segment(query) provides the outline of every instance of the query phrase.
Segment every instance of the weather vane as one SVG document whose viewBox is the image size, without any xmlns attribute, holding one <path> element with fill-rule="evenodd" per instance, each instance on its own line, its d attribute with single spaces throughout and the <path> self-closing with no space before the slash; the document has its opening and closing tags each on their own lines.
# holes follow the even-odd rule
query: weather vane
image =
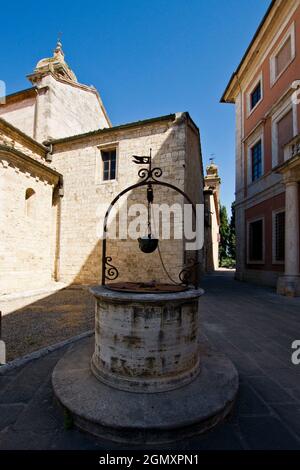
<svg viewBox="0 0 300 470">
<path fill-rule="evenodd" d="M 215 154 L 212 153 L 210 156 L 209 160 L 211 164 L 213 164 L 215 159 Z"/>
</svg>

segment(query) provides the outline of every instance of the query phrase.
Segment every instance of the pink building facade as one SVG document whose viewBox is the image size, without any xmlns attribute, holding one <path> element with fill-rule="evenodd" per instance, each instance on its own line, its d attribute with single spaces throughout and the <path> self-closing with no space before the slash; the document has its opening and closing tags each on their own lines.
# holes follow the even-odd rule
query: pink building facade
<svg viewBox="0 0 300 470">
<path fill-rule="evenodd" d="M 273 0 L 237 69 L 233 74 L 221 99 L 225 103 L 234 103 L 236 112 L 236 221 L 237 243 L 237 279 L 256 282 L 277 287 L 278 293 L 291 296 L 300 295 L 299 204 L 300 156 L 300 0 Z"/>
</svg>

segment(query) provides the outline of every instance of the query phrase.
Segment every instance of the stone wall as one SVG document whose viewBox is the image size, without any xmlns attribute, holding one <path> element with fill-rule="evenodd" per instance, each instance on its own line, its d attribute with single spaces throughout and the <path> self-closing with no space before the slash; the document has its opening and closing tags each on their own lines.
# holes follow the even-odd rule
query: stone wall
<svg viewBox="0 0 300 470">
<path fill-rule="evenodd" d="M 52 196 L 54 181 L 50 181 L 46 173 L 43 176 L 42 172 L 19 162 L 7 152 L 0 151 L 0 198 L 1 202 L 0 219 L 0 263 L 1 267 L 0 288 L 0 294 L 14 292 L 20 290 L 30 290 L 47 285 L 51 281 L 53 270 L 53 254 L 51 246 L 52 228 Z M 35 192 L 26 202 L 26 191 Z"/>
<path fill-rule="evenodd" d="M 15 101 L 11 103 L 7 103 L 6 105 L 0 105 L 0 117 L 6 120 L 32 138 L 34 134 L 34 125 L 35 107 L 36 97 L 30 97 L 32 98 L 25 99 L 21 101 Z"/>
<path fill-rule="evenodd" d="M 219 210 L 216 204 L 216 194 L 214 194 L 212 190 L 206 190 L 205 193 L 205 259 L 205 268 L 207 272 L 211 272 L 215 270 L 219 267 L 219 221 L 217 211 Z"/>
<path fill-rule="evenodd" d="M 6 105 L 0 105 L 0 117 L 4 119 L 29 136 L 41 143 L 50 138 L 60 138 L 79 134 L 107 127 L 111 125 L 104 109 L 101 99 L 96 90 L 86 86 L 56 78 L 50 74 L 40 80 L 37 89 L 31 88 L 29 97 L 24 91 L 24 96 L 21 94 L 17 97 L 8 98 Z"/>
<path fill-rule="evenodd" d="M 127 186 L 141 181 L 137 174 L 140 167 L 132 162 L 132 155 L 148 155 L 152 148 L 153 166 L 162 168 L 163 174 L 160 180 L 172 184 L 187 192 L 194 202 L 202 202 L 202 166 L 198 132 L 196 128 L 190 129 L 191 123 L 186 114 L 150 122 L 109 129 L 81 137 L 53 143 L 53 159 L 51 163 L 45 161 L 47 149 L 0 120 L 0 148 L 1 170 L 0 184 L 1 218 L 1 271 L 0 292 L 4 293 L 46 286 L 53 279 L 71 283 L 99 283 L 101 279 L 101 265 L 102 247 L 101 234 L 104 211 L 114 197 Z M 172 282 L 163 268 L 158 250 L 151 254 L 144 254 L 139 250 L 137 240 L 128 239 L 120 240 L 107 240 L 107 255 L 112 257 L 112 262 L 119 270 L 119 280 Z M 180 217 L 171 215 L 171 240 L 160 240 L 160 253 L 167 271 L 173 280 L 178 282 L 178 275 L 184 264 L 183 239 L 173 239 L 175 229 L 183 226 Z M 103 182 L 101 151 L 115 146 L 117 150 L 117 179 Z M 184 198 L 170 188 L 154 186 L 154 203 L 183 206 Z M 127 203 L 129 208 L 135 203 L 146 203 L 146 185 L 129 193 L 121 199 L 121 209 Z M 35 193 L 31 200 L 33 209 L 28 213 L 26 206 L 26 193 L 29 189 Z M 58 195 L 59 173 L 64 179 L 64 196 L 62 200 Z M 116 222 L 118 213 L 112 213 L 108 224 L 111 231 Z M 146 220 L 140 227 L 140 237 L 147 234 Z M 131 214 L 128 220 L 132 222 L 137 214 Z M 159 228 L 153 222 L 152 229 L 157 232 Z M 157 237 L 162 238 L 161 229 Z M 102 219 L 99 211 L 102 207 Z"/>
<path fill-rule="evenodd" d="M 37 128 L 36 133 L 37 141 L 42 142 L 49 138 L 60 138 L 75 135 L 111 126 L 101 108 L 101 102 L 96 92 L 87 87 L 75 83 L 71 83 L 55 78 L 51 75 L 47 75 L 39 83 L 39 87 L 49 86 L 48 92 L 38 96 Z"/>
<path fill-rule="evenodd" d="M 57 189 L 61 175 L 55 173 L 45 161 L 46 149 L 3 120 L 0 120 L 0 275 L 0 294 L 9 293 L 17 291 L 28 290 L 46 286 L 55 275 L 55 271 L 57 251 L 56 243 L 59 200 L 57 200 Z M 55 191 L 56 197 L 52 198 Z"/>
<path fill-rule="evenodd" d="M 138 125 L 129 129 L 113 129 L 79 139 L 54 144 L 53 166 L 64 175 L 65 194 L 61 206 L 61 236 L 60 279 L 65 282 L 86 283 L 96 283 L 100 282 L 101 262 L 101 242 L 95 231 L 100 220 L 97 214 L 100 204 L 109 204 L 119 191 L 130 185 L 140 181 L 137 175 L 139 167 L 132 162 L 132 155 L 148 155 L 152 147 L 153 166 L 160 166 L 163 171 L 162 180 L 173 184 L 184 190 L 188 183 L 185 184 L 185 177 L 190 178 L 190 196 L 196 199 L 201 198 L 201 162 L 198 133 L 194 133 L 190 135 L 189 151 L 187 147 L 187 118 L 178 118 L 177 120 L 159 121 L 150 124 Z M 119 270 L 119 280 L 142 281 L 156 280 L 170 282 L 162 268 L 158 251 L 147 255 L 140 252 L 137 240 L 107 240 L 107 255 L 112 257 L 112 262 Z M 174 280 L 178 280 L 178 275 L 183 263 L 183 240 L 162 240 L 160 244 L 162 257 L 168 271 Z M 102 182 L 101 149 L 109 148 L 117 146 L 117 180 Z M 182 196 L 167 188 L 155 189 L 155 203 L 183 203 Z M 146 198 L 146 188 L 140 188 L 129 194 L 128 204 L 144 202 Z M 146 235 L 147 227 L 143 227 L 141 235 Z M 180 220 L 175 219 L 174 224 L 181 224 Z M 125 197 L 120 201 L 124 205 Z M 109 225 L 114 221 L 112 216 Z"/>
<path fill-rule="evenodd" d="M 192 121 L 188 120 L 186 124 L 186 146 L 185 165 L 184 186 L 184 190 L 193 202 L 195 204 L 204 204 L 204 193 L 203 195 L 204 181 L 203 168 L 201 146 L 199 133 L 198 129 Z M 198 261 L 200 261 L 200 265 L 198 271 L 198 275 L 201 276 L 205 268 L 204 251 L 202 248 Z M 191 260 L 197 261 L 196 257 L 196 253 L 191 251 L 192 252 L 187 252 L 186 257 Z M 200 224 L 204 224 L 204 220 L 199 220 Z"/>
</svg>

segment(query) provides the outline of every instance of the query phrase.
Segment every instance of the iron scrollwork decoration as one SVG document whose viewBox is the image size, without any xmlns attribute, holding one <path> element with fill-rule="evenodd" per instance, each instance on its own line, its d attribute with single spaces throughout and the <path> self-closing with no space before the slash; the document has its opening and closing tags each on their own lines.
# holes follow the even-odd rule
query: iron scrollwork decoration
<svg viewBox="0 0 300 470">
<path fill-rule="evenodd" d="M 146 186 L 152 190 L 152 185 L 157 185 L 169 188 L 181 194 L 191 205 L 194 216 L 196 217 L 196 208 L 193 202 L 185 192 L 171 183 L 161 181 L 157 180 L 162 176 L 163 172 L 161 168 L 157 167 L 152 168 L 152 161 L 151 148 L 149 156 L 133 156 L 133 162 L 139 165 L 148 165 L 148 168 L 143 168 L 139 169 L 138 174 L 142 181 L 127 187 L 118 194 L 112 201 L 105 215 L 103 228 L 102 253 L 102 285 L 106 285 L 106 280 L 115 280 L 119 275 L 119 271 L 112 263 L 112 257 L 106 255 L 108 218 L 111 210 L 115 204 L 123 195 L 132 190 L 144 186 Z M 192 284 L 197 288 L 199 284 L 198 268 L 199 264 L 199 249 L 196 252 L 196 261 L 194 261 L 183 268 L 178 275 L 182 285 Z"/>
<path fill-rule="evenodd" d="M 180 280 L 182 285 L 186 285 L 191 284 L 193 283 L 193 279 L 195 276 L 196 270 L 198 269 L 199 265 L 199 261 L 189 260 L 189 261 L 185 267 L 181 270 L 178 276 L 179 280 Z"/>
<path fill-rule="evenodd" d="M 108 280 L 112 280 L 110 281 L 117 279 L 117 278 L 119 275 L 118 269 L 113 265 L 111 264 L 112 258 L 111 256 L 106 256 L 105 259 L 105 278 Z"/>
<path fill-rule="evenodd" d="M 150 148 L 150 155 L 148 156 L 139 156 L 133 155 L 133 162 L 139 165 L 144 164 L 150 165 L 149 166 L 149 168 L 143 168 L 139 169 L 138 174 L 139 177 L 145 182 L 151 183 L 151 181 L 155 181 L 162 176 L 163 172 L 161 168 L 157 167 L 152 168 L 152 151 Z"/>
</svg>

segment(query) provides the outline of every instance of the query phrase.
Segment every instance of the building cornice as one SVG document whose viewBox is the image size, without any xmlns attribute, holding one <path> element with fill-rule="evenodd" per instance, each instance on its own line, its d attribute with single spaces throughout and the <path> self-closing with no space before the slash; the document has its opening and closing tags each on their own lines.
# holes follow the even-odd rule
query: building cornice
<svg viewBox="0 0 300 470">
<path fill-rule="evenodd" d="M 235 201 L 235 206 L 237 209 L 241 207 L 248 208 L 259 204 L 265 200 L 270 198 L 275 197 L 284 192 L 284 185 L 282 181 L 278 182 L 274 183 L 254 194 L 247 196 Z M 275 172 L 272 171 L 267 174 L 267 176 Z"/>
<path fill-rule="evenodd" d="M 13 159 L 17 161 L 25 167 L 29 169 L 33 168 L 41 174 L 44 175 L 46 174 L 48 178 L 51 182 L 58 183 L 62 184 L 63 177 L 62 174 L 38 161 L 18 150 L 8 146 L 0 144 L 0 156 L 2 160 L 6 156 Z"/>
<path fill-rule="evenodd" d="M 5 96 L 5 103 L 1 105 L 0 109 L 6 106 L 7 105 L 26 100 L 31 98 L 35 98 L 38 92 L 38 94 L 39 94 L 43 93 L 48 90 L 49 86 L 40 87 L 39 89 L 37 86 L 22 90 L 19 91 Z"/>
<path fill-rule="evenodd" d="M 100 129 L 81 134 L 76 135 L 59 139 L 54 139 L 50 141 L 54 147 L 61 144 L 74 143 L 79 141 L 83 141 L 90 138 L 109 134 L 117 132 L 151 125 L 162 122 L 175 122 L 179 120 L 183 114 L 187 119 L 187 115 L 191 122 L 193 122 L 187 113 L 180 113 L 180 118 L 178 118 L 179 114 L 171 114 L 163 116 L 148 119 L 120 125 L 112 127 Z"/>
<path fill-rule="evenodd" d="M 263 49 L 262 45 L 266 43 L 266 39 L 274 27 L 276 20 L 281 21 L 285 17 L 284 10 L 293 7 L 295 3 L 299 3 L 299 0 L 276 0 L 272 0 L 266 13 L 263 18 L 237 68 L 232 75 L 226 88 L 221 98 L 221 103 L 234 103 L 236 97 L 240 90 L 241 84 L 254 61 L 256 61 L 259 55 L 263 54 Z"/>
<path fill-rule="evenodd" d="M 5 96 L 5 102 L 6 103 L 0 107 L 6 106 L 4 105 L 7 104 L 9 104 L 14 102 L 23 101 L 21 100 L 32 98 L 36 96 L 36 91 L 37 87 L 31 87 Z"/>
<path fill-rule="evenodd" d="M 276 166 L 273 170 L 275 173 L 284 174 L 288 171 L 298 170 L 300 169 L 300 155 L 298 154 L 287 160 L 281 164 Z"/>
</svg>

